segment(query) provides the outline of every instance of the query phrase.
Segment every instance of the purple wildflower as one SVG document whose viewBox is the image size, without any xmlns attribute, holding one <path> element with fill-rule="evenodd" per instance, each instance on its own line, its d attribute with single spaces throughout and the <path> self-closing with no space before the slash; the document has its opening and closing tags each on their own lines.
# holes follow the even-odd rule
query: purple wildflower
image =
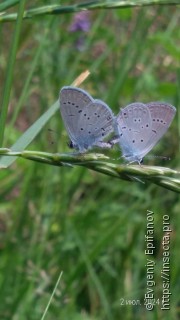
<svg viewBox="0 0 180 320">
<path fill-rule="evenodd" d="M 69 28 L 69 31 L 72 32 L 80 31 L 87 32 L 89 31 L 91 23 L 90 22 L 90 13 L 87 11 L 81 11 L 83 12 L 76 13 L 73 18 L 73 20 Z"/>
</svg>

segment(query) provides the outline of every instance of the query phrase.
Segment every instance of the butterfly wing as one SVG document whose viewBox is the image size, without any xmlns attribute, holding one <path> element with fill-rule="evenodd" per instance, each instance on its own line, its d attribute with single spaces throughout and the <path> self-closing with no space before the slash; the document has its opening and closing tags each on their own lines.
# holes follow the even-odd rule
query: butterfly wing
<svg viewBox="0 0 180 320">
<path fill-rule="evenodd" d="M 88 93 L 81 89 L 67 86 L 68 87 L 63 87 L 60 92 L 60 110 L 63 121 L 66 129 L 73 144 L 73 145 L 78 146 L 79 135 L 78 124 L 81 112 L 83 112 L 84 108 L 92 102 L 94 101 L 90 95 Z"/>
<path fill-rule="evenodd" d="M 147 154 L 147 142 L 149 138 L 149 135 L 151 131 L 152 121 L 150 111 L 146 105 L 142 103 L 133 103 L 120 110 L 120 111 L 116 119 L 115 124 L 116 131 L 119 135 L 119 141 L 121 149 L 122 149 L 123 157 L 130 161 L 136 161 L 140 162 L 143 157 Z"/>
<path fill-rule="evenodd" d="M 150 109 L 150 111 L 152 120 L 152 125 L 151 132 L 149 138 L 147 142 L 147 149 L 148 151 L 152 149 L 167 131 L 174 117 L 176 112 L 176 108 L 173 106 L 169 104 L 160 102 L 151 102 L 145 105 Z"/>
<path fill-rule="evenodd" d="M 82 113 L 80 115 L 78 123 L 79 137 L 79 141 L 82 146 L 84 144 L 88 146 L 88 148 L 94 145 L 99 142 L 103 141 L 106 136 L 113 132 L 113 122 L 114 116 L 112 111 L 103 101 L 99 100 L 94 100 L 94 102 L 92 102 L 84 108 Z"/>
<path fill-rule="evenodd" d="M 135 103 L 128 106 L 121 110 L 117 118 L 117 127 L 120 137 L 120 145 L 123 152 L 123 156 L 127 159 L 131 161 L 140 161 L 157 143 L 165 133 L 169 127 L 175 115 L 176 111 L 175 107 L 166 103 L 156 102 L 151 102 L 147 104 Z"/>
<path fill-rule="evenodd" d="M 107 135 L 113 131 L 113 120 L 114 116 L 111 110 L 103 101 L 99 100 L 95 100 L 87 93 L 83 90 L 78 88 L 70 87 L 63 87 L 60 93 L 60 111 L 67 131 L 69 135 L 73 145 L 76 148 L 81 152 L 86 150 L 94 145 L 98 142 L 103 140 Z"/>
</svg>

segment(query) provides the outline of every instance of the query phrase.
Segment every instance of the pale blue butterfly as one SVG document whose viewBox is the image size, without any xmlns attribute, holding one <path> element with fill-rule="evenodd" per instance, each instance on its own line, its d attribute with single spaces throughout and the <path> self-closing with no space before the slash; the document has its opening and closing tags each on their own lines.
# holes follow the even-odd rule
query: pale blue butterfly
<svg viewBox="0 0 180 320">
<path fill-rule="evenodd" d="M 119 139 L 119 144 L 122 151 L 122 155 L 127 161 L 132 162 L 136 162 L 141 163 L 144 157 L 157 143 L 165 133 L 169 127 L 174 117 L 176 112 L 176 108 L 170 104 L 159 102 L 152 102 L 145 104 L 137 102 L 138 103 L 133 103 L 120 110 L 120 111 L 115 120 L 114 124 L 115 130 L 118 135 Z"/>
<path fill-rule="evenodd" d="M 67 131 L 71 140 L 71 146 L 80 152 L 84 152 L 90 149 L 94 146 L 105 148 L 109 148 L 113 145 L 109 142 L 105 142 L 103 141 L 109 134 L 113 132 L 114 115 L 111 109 L 104 102 L 100 100 L 94 99 L 85 91 L 81 89 L 69 86 L 61 88 L 60 95 L 60 110 L 63 121 Z"/>
</svg>

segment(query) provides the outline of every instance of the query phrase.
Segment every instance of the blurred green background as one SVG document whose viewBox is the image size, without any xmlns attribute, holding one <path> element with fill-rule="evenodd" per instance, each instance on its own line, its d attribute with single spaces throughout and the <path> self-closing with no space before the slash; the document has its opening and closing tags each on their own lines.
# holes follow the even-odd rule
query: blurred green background
<svg viewBox="0 0 180 320">
<path fill-rule="evenodd" d="M 179 319 L 180 291 L 180 203 L 178 194 L 155 185 L 121 181 L 83 168 L 55 167 L 19 159 L 9 168 L 0 172 L 0 319 L 41 319 L 60 274 L 63 273 L 48 310 L 44 319 L 72 319 L 76 320 L 101 319 Z M 170 161 L 165 162 L 157 158 L 145 159 L 145 163 L 179 169 L 180 99 L 179 89 L 180 79 L 179 65 L 180 49 L 179 45 L 180 33 L 178 22 L 180 14 L 178 6 L 151 6 L 143 8 L 107 9 L 85 11 L 80 13 L 49 15 L 23 20 L 13 73 L 10 99 L 3 146 L 9 147 L 58 99 L 60 88 L 71 84 L 86 68 L 92 73 L 80 86 L 93 96 L 106 102 L 117 115 L 119 108 L 133 102 L 166 101 L 177 107 L 177 114 L 169 130 L 151 154 L 170 157 Z M 51 152 L 70 152 L 67 145 L 68 137 L 58 111 L 27 149 Z M 155 263 L 154 277 L 156 284 L 154 288 L 154 296 L 157 302 L 152 311 L 147 311 L 144 301 L 144 296 L 147 289 L 145 243 L 145 237 L 147 225 L 147 210 L 154 211 L 154 239 L 155 249 L 152 259 Z M 169 215 L 171 228 L 170 247 L 170 310 L 161 311 L 162 289 L 162 225 L 163 215 Z M 0 94 L 1 100 L 4 93 L 4 86 L 15 25 L 15 21 L 0 23 Z M 56 3 L 56 1 L 28 1 L 26 9 Z M 114 157 L 121 156 L 118 146 L 113 151 L 103 152 Z M 8 12 L 17 12 L 19 6 L 13 6 Z M 67 0 L 64 5 L 71 4 Z M 56 132 L 49 132 L 48 128 Z"/>
</svg>

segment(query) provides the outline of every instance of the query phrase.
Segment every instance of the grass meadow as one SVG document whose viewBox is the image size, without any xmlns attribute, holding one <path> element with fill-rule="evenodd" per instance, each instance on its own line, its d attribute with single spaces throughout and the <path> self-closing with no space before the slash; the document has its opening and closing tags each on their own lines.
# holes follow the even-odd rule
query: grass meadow
<svg viewBox="0 0 180 320">
<path fill-rule="evenodd" d="M 180 319 L 180 208 L 179 193 L 155 184 L 150 180 L 143 183 L 139 180 L 127 181 L 80 166 L 55 166 L 19 157 L 8 162 L 11 157 L 1 157 L 0 185 L 0 320 L 53 320 L 60 319 L 65 320 Z M 179 159 L 180 115 L 180 95 L 179 46 L 180 32 L 178 21 L 180 14 L 179 7 L 170 1 L 159 1 L 160 5 L 143 6 L 147 1 L 138 1 L 141 6 L 132 6 L 133 2 L 126 1 L 126 7 L 120 7 L 120 1 L 90 1 L 78 7 L 76 1 L 43 1 L 7 0 L 0 3 L 0 90 L 1 115 L 0 122 L 0 137 L 1 147 L 18 151 L 23 149 L 51 153 L 65 153 L 72 152 L 68 146 L 68 136 L 61 118 L 57 101 L 60 89 L 64 86 L 72 84 L 77 77 L 87 70 L 91 73 L 79 86 L 93 96 L 106 102 L 116 115 L 121 107 L 133 102 L 165 101 L 175 106 L 177 110 L 176 116 L 166 134 L 149 155 L 171 157 L 167 162 L 157 157 L 145 157 L 144 164 L 148 166 L 161 166 L 180 171 Z M 110 158 L 117 159 L 122 155 L 117 144 L 112 150 L 97 150 Z M 148 222 L 151 222 L 151 232 L 153 249 L 151 254 L 145 254 L 147 243 Z M 165 281 L 162 277 L 163 260 L 165 250 L 168 258 Z M 42 115 L 53 108 L 56 101 L 56 109 L 42 122 Z M 148 274 L 147 267 L 148 260 L 154 266 L 152 274 Z M 163 222 L 166 218 L 171 231 L 163 230 Z M 28 18 L 23 19 L 24 10 L 29 12 Z M 163 241 L 165 235 L 168 247 L 164 248 Z M 162 310 L 165 297 L 168 305 Z M 118 163 L 126 164 L 121 157 Z M 175 175 L 174 179 L 179 179 L 179 175 Z M 55 10 L 55 3 L 60 10 Z M 8 164 L 4 169 L 2 163 Z M 167 291 L 163 291 L 165 283 Z"/>
</svg>

